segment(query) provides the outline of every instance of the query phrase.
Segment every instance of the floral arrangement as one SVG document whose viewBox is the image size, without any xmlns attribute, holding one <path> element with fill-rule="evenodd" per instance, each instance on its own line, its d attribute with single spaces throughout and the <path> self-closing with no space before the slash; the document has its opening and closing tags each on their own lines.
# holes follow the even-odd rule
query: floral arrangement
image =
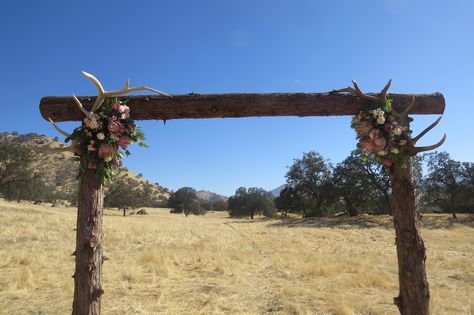
<svg viewBox="0 0 474 315">
<path fill-rule="evenodd" d="M 92 113 L 85 118 L 80 127 L 76 128 L 71 135 L 66 138 L 66 141 L 72 141 L 77 143 L 74 147 L 74 152 L 76 156 L 80 157 L 80 172 L 79 176 L 84 173 L 86 169 L 94 169 L 103 184 L 109 182 L 115 171 L 121 164 L 121 160 L 124 156 L 130 154 L 128 146 L 136 141 L 141 146 L 148 146 L 143 142 L 144 134 L 130 117 L 130 108 L 117 98 L 108 98 L 96 113 Z"/>
<path fill-rule="evenodd" d="M 400 117 L 396 112 L 392 110 L 392 100 L 388 99 L 385 104 L 365 104 L 359 114 L 354 117 L 352 121 L 351 127 L 354 128 L 357 134 L 358 144 L 358 151 L 364 153 L 364 159 L 370 159 L 382 164 L 387 167 L 391 167 L 395 165 L 403 167 L 407 161 L 407 156 L 404 151 L 411 133 L 409 129 L 401 124 Z"/>
</svg>

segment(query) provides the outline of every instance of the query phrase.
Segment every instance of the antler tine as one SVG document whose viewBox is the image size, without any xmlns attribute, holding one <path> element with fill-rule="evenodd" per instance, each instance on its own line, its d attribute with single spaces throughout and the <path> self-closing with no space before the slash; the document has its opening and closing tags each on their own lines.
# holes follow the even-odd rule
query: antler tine
<svg viewBox="0 0 474 315">
<path fill-rule="evenodd" d="M 154 92 L 165 96 L 172 97 L 171 95 L 165 93 L 155 89 L 148 87 L 144 86 L 140 86 L 140 87 L 129 88 L 125 88 L 121 90 L 115 91 L 106 92 L 105 91 L 104 96 L 108 97 L 111 96 L 115 96 L 125 94 L 136 91 L 142 90 L 146 90 Z M 128 79 L 126 84 L 127 86 L 128 84 Z"/>
<path fill-rule="evenodd" d="M 433 145 L 420 147 L 414 147 L 413 150 L 415 154 L 422 152 L 433 150 L 439 147 L 445 142 L 446 138 L 446 134 L 444 134 L 441 140 L 437 143 Z"/>
<path fill-rule="evenodd" d="M 413 94 L 412 96 L 412 100 L 411 103 L 407 106 L 401 115 L 402 117 L 406 117 L 408 113 L 414 105 L 415 103 L 416 98 Z"/>
<path fill-rule="evenodd" d="M 73 94 L 72 95 L 74 100 L 79 109 L 84 113 L 87 118 L 90 114 L 90 112 L 85 109 L 77 97 Z"/>
<path fill-rule="evenodd" d="M 53 128 L 61 134 L 66 137 L 69 137 L 70 135 L 70 134 L 61 129 L 53 122 L 51 118 L 48 117 L 48 121 L 52 124 Z"/>
<path fill-rule="evenodd" d="M 83 75 L 90 79 L 97 88 L 98 92 L 98 96 L 90 112 L 88 112 L 88 115 L 96 111 L 105 99 L 106 98 L 105 93 L 105 91 L 102 85 L 98 79 L 94 76 L 84 71 L 82 71 Z"/>
<path fill-rule="evenodd" d="M 392 79 L 389 79 L 388 83 L 386 85 L 379 94 L 378 96 L 379 100 L 381 100 L 384 105 L 387 100 L 387 92 L 391 85 Z"/>
<path fill-rule="evenodd" d="M 82 71 L 83 74 L 93 82 L 96 86 L 98 90 L 98 96 L 91 110 L 88 114 L 89 115 L 97 110 L 105 99 L 108 97 L 121 95 L 136 91 L 142 90 L 146 90 L 151 91 L 158 94 L 170 97 L 173 97 L 170 95 L 155 89 L 149 87 L 143 86 L 131 88 L 129 86 L 129 80 L 127 79 L 125 83 L 124 88 L 120 90 L 106 92 L 103 87 L 99 80 L 91 74 L 86 72 Z"/>
<path fill-rule="evenodd" d="M 373 101 L 380 102 L 380 101 L 379 97 L 367 95 L 363 93 L 361 89 L 359 87 L 356 81 L 354 80 L 352 80 L 353 85 L 358 97 L 365 99 L 367 99 Z"/>
<path fill-rule="evenodd" d="M 418 135 L 414 138 L 412 140 L 414 144 L 421 138 L 438 124 L 442 118 L 442 116 L 441 115 L 438 119 L 425 129 Z"/>
</svg>

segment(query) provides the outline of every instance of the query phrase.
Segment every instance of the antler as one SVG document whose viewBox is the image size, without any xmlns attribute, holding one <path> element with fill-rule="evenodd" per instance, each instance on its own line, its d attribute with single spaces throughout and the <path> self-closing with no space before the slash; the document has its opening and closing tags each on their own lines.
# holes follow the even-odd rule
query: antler
<svg viewBox="0 0 474 315">
<path fill-rule="evenodd" d="M 387 100 L 387 92 L 391 84 L 392 80 L 390 79 L 386 85 L 382 90 L 377 96 L 373 96 L 365 94 L 362 91 L 355 80 L 351 80 L 355 88 L 349 87 L 342 89 L 337 90 L 333 90 L 333 92 L 346 92 L 351 94 L 362 99 L 364 99 L 379 103 L 385 104 Z"/>
<path fill-rule="evenodd" d="M 439 147 L 445 142 L 446 138 L 446 134 L 444 134 L 441 140 L 437 143 L 433 145 L 420 147 L 416 147 L 415 145 L 419 139 L 420 139 L 438 124 L 442 118 L 442 116 L 441 115 L 438 119 L 429 126 L 423 130 L 420 134 L 410 140 L 410 148 L 409 150 L 412 155 L 414 155 L 421 152 L 433 150 Z"/>
<path fill-rule="evenodd" d="M 77 143 L 78 141 L 77 140 L 73 140 L 70 146 L 59 148 L 49 148 L 47 151 L 57 153 L 70 151 L 68 152 L 76 152 Z M 66 137 L 68 137 L 71 135 L 70 134 L 60 128 L 48 117 L 48 121 L 52 124 L 53 128 L 61 134 Z"/>
<path fill-rule="evenodd" d="M 144 86 L 137 87 L 131 88 L 129 86 L 129 80 L 126 80 L 124 88 L 120 90 L 114 91 L 108 91 L 110 92 L 105 91 L 102 85 L 98 79 L 94 76 L 84 71 L 81 71 L 85 76 L 90 79 L 97 88 L 98 92 L 98 96 L 90 112 L 87 112 L 77 98 L 73 95 L 74 98 L 80 109 L 88 116 L 92 113 L 96 111 L 107 97 L 116 96 L 121 95 L 140 90 L 146 90 L 154 92 L 163 95 L 171 97 L 172 96 L 162 92 L 155 89 Z"/>
<path fill-rule="evenodd" d="M 140 90 L 146 90 L 154 92 L 163 95 L 171 97 L 172 96 L 162 92 L 155 89 L 144 86 L 129 88 L 129 80 L 126 80 L 124 88 L 120 90 L 106 92 L 98 79 L 94 76 L 82 70 L 83 75 L 91 80 L 98 90 L 98 96 L 91 110 L 92 111 L 87 111 L 77 97 L 73 93 L 72 96 L 76 104 L 81 111 L 88 117 L 97 110 L 106 98 L 108 97 L 121 95 Z M 73 140 L 70 146 L 65 147 L 61 148 L 55 148 L 49 149 L 49 151 L 56 152 L 66 152 L 64 151 L 76 152 L 78 140 Z M 61 134 L 66 137 L 70 137 L 70 134 L 61 129 L 48 117 L 49 122 L 52 124 L 53 128 Z"/>
<path fill-rule="evenodd" d="M 410 155 L 415 155 L 418 153 L 426 151 L 433 150 L 441 146 L 445 142 L 446 138 L 446 133 L 438 143 L 429 146 L 417 147 L 415 145 L 417 141 L 432 129 L 438 124 L 442 117 L 441 115 L 437 120 L 425 129 L 417 136 L 408 140 L 407 147 L 407 153 Z M 391 80 L 389 80 L 387 84 L 379 94 L 375 96 L 364 94 L 359 87 L 355 80 L 352 81 L 354 88 L 350 87 L 345 88 L 337 90 L 333 90 L 333 92 L 345 92 L 353 95 L 362 99 L 365 99 L 373 102 L 385 104 L 387 100 L 387 92 L 391 84 Z M 414 105 L 416 100 L 415 96 L 412 96 L 412 100 L 399 115 L 401 119 L 402 124 L 408 126 L 409 119 L 408 114 Z"/>
</svg>

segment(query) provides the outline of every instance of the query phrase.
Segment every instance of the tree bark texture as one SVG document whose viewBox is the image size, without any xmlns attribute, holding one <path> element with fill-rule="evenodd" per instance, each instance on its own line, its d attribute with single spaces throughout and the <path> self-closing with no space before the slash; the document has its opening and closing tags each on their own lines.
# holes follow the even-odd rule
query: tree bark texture
<svg viewBox="0 0 474 315">
<path fill-rule="evenodd" d="M 103 230 L 102 226 L 103 216 L 103 201 L 104 195 L 102 185 L 98 177 L 93 170 L 88 169 L 82 177 L 80 182 L 79 201 L 77 219 L 76 246 L 76 261 L 74 277 L 74 288 L 73 315 L 95 315 L 100 314 L 101 310 L 102 280 L 103 247 Z"/>
<path fill-rule="evenodd" d="M 425 262 L 426 258 L 424 242 L 421 236 L 418 224 L 417 208 L 415 196 L 415 186 L 412 179 L 411 161 L 407 168 L 394 167 L 391 171 L 392 189 L 393 196 L 392 203 L 392 209 L 396 234 L 396 244 L 398 260 L 399 276 L 399 296 L 393 299 L 402 315 L 425 315 L 429 314 L 429 290 L 425 268 Z"/>
<path fill-rule="evenodd" d="M 138 120 L 163 120 L 195 118 L 257 117 L 262 116 L 329 116 L 356 115 L 365 101 L 351 95 L 332 93 L 267 93 L 193 94 L 175 95 L 171 97 L 153 95 L 147 96 L 121 96 L 121 100 L 126 100 L 131 112 L 131 118 Z M 443 114 L 445 106 L 444 96 L 438 92 L 433 94 L 389 94 L 393 99 L 394 109 L 401 113 L 415 96 L 415 104 L 407 114 Z M 60 97 L 48 96 L 42 98 L 40 104 L 40 110 L 44 119 L 51 118 L 54 122 L 83 120 L 84 115 L 77 107 L 72 97 Z M 90 96 L 77 97 L 86 109 L 90 110 L 96 97 Z"/>
</svg>

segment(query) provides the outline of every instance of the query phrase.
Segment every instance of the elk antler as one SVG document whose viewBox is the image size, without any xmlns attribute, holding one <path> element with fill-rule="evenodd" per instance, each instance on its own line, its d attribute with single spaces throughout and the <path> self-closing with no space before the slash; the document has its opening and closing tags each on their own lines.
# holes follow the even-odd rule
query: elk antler
<svg viewBox="0 0 474 315">
<path fill-rule="evenodd" d="M 59 148 L 49 148 L 48 151 L 51 152 L 57 153 L 69 151 L 74 153 L 76 150 L 78 140 L 73 140 L 70 146 Z M 70 137 L 70 134 L 66 132 L 60 128 L 48 117 L 48 121 L 52 124 L 53 128 L 61 134 L 66 137 Z"/>
<path fill-rule="evenodd" d="M 446 134 L 444 134 L 441 140 L 437 143 L 433 145 L 420 147 L 415 147 L 415 145 L 419 139 L 420 139 L 438 124 L 442 118 L 442 116 L 441 115 L 438 119 L 429 126 L 423 130 L 420 134 L 410 140 L 410 147 L 409 151 L 410 151 L 412 155 L 414 155 L 421 152 L 433 150 L 439 147 L 445 142 L 446 138 Z"/>
<path fill-rule="evenodd" d="M 171 97 L 172 96 L 162 92 L 155 89 L 144 86 L 129 88 L 129 80 L 126 80 L 124 88 L 122 90 L 112 91 L 108 91 L 110 92 L 105 91 L 102 85 L 98 79 L 94 76 L 84 71 L 81 71 L 85 76 L 90 79 L 97 88 L 98 92 L 98 96 L 90 112 L 87 112 L 77 98 L 73 95 L 74 98 L 80 109 L 88 116 L 92 113 L 96 111 L 107 97 L 121 95 L 140 90 L 146 90 L 154 92 L 163 95 Z"/>
<path fill-rule="evenodd" d="M 390 79 L 386 85 L 380 93 L 376 96 L 368 95 L 363 93 L 355 80 L 351 80 L 355 88 L 349 87 L 343 89 L 333 90 L 333 92 L 346 92 L 362 99 L 364 99 L 379 103 L 385 104 L 387 100 L 387 92 L 391 84 L 392 80 Z"/>
<path fill-rule="evenodd" d="M 446 138 L 446 133 L 438 143 L 429 146 L 417 147 L 415 145 L 417 141 L 432 129 L 438 124 L 442 117 L 441 115 L 437 120 L 425 129 L 417 136 L 408 140 L 406 152 L 410 155 L 415 155 L 418 153 L 426 151 L 433 150 L 441 146 L 445 142 Z M 364 94 L 359 87 L 357 83 L 353 80 L 352 82 L 355 88 L 349 87 L 343 89 L 333 90 L 333 92 L 346 92 L 355 96 L 362 99 L 369 100 L 373 102 L 385 104 L 387 100 L 387 92 L 391 84 L 391 80 L 389 80 L 387 84 L 379 94 L 375 96 Z M 408 126 L 408 122 L 411 120 L 407 117 L 409 112 L 415 104 L 416 97 L 412 95 L 412 100 L 399 115 L 403 125 Z"/>
<path fill-rule="evenodd" d="M 83 75 L 91 80 L 98 90 L 98 96 L 91 110 L 92 111 L 87 111 L 76 96 L 72 94 L 73 99 L 80 110 L 88 117 L 97 110 L 106 98 L 112 96 L 116 96 L 121 95 L 140 90 L 146 90 L 154 92 L 163 95 L 171 97 L 172 96 L 162 92 L 155 89 L 144 86 L 129 88 L 129 80 L 126 80 L 124 88 L 122 90 L 112 91 L 106 92 L 98 79 L 94 76 L 82 70 Z M 65 147 L 61 148 L 55 148 L 49 149 L 49 151 L 56 152 L 66 152 L 64 151 L 76 152 L 78 142 L 77 140 L 73 140 L 70 146 Z M 66 137 L 70 137 L 70 134 L 61 129 L 48 117 L 49 122 L 52 124 L 53 128 L 61 134 Z"/>
</svg>

